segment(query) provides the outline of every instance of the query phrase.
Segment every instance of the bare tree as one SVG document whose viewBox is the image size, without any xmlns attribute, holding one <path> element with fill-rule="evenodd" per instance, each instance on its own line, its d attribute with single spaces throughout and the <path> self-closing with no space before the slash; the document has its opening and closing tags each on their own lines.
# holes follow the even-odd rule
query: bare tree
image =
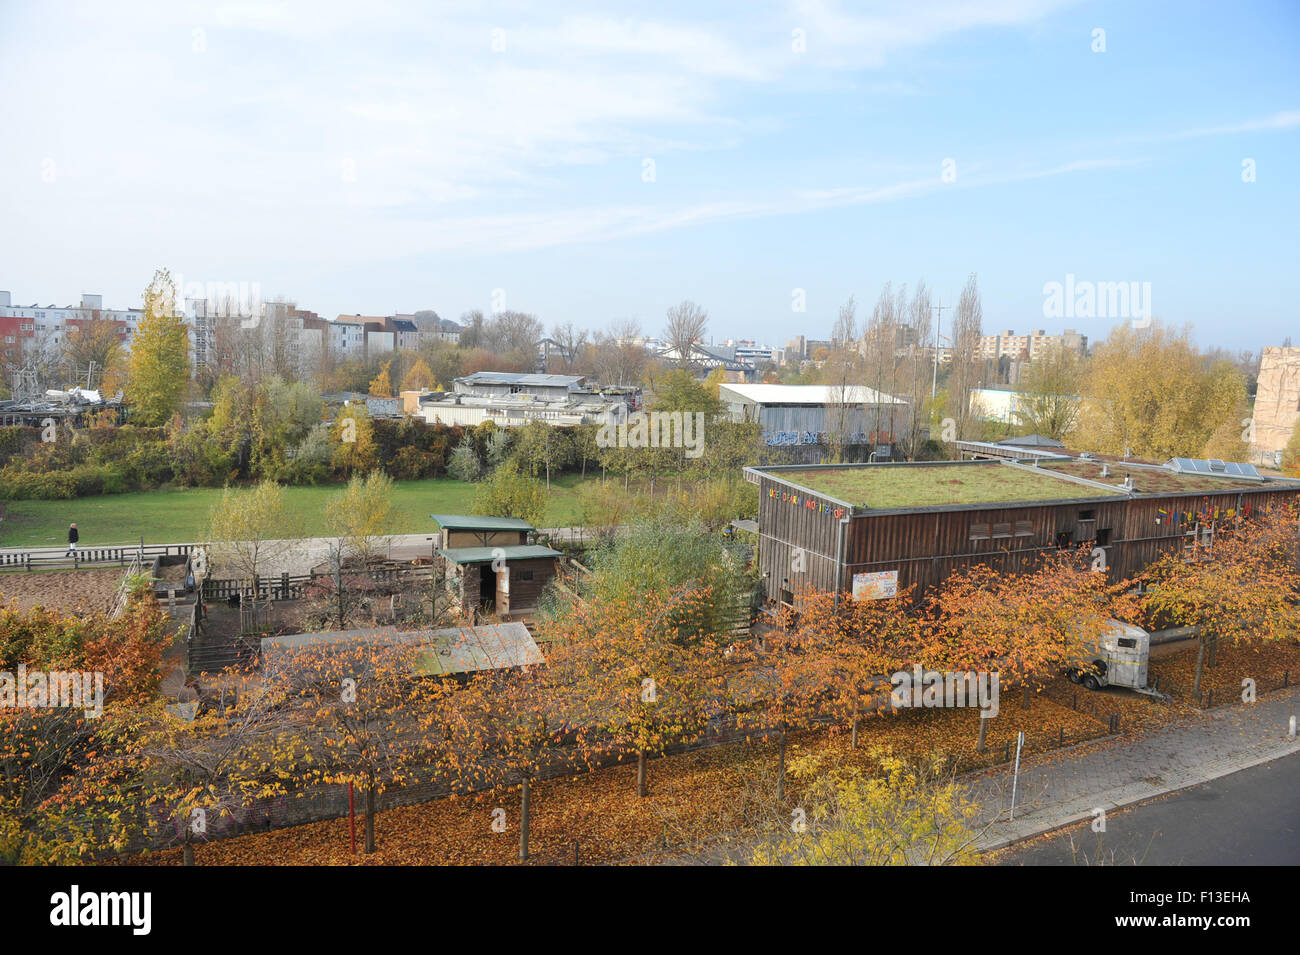
<svg viewBox="0 0 1300 955">
<path fill-rule="evenodd" d="M 112 321 L 98 317 L 89 317 L 83 319 L 66 334 L 63 344 L 64 356 L 68 364 L 71 379 L 78 384 L 94 388 L 103 378 L 107 369 L 117 366 L 122 356 L 121 334 L 117 325 Z"/>
<path fill-rule="evenodd" d="M 468 349 L 483 347 L 485 332 L 485 318 L 481 310 L 472 310 L 461 315 L 459 323 L 464 328 L 460 335 L 458 344 L 463 348 Z"/>
<path fill-rule="evenodd" d="M 919 413 L 927 398 L 932 381 L 932 364 L 923 347 L 931 338 L 931 295 L 928 287 L 922 279 L 917 282 L 906 317 L 908 328 L 906 358 L 904 364 L 904 383 L 901 394 L 909 401 L 909 424 L 905 452 L 910 457 L 915 457 L 919 446 L 922 417 Z"/>
<path fill-rule="evenodd" d="M 641 342 L 642 332 L 638 322 L 634 319 L 621 319 L 612 323 L 608 333 L 597 333 L 597 343 L 602 379 L 606 384 L 619 385 L 630 385 L 641 381 L 650 359 L 648 352 Z"/>
<path fill-rule="evenodd" d="M 693 344 L 703 336 L 707 326 L 707 312 L 690 300 L 684 301 L 668 309 L 665 339 L 668 344 L 678 354 L 678 363 L 681 368 L 688 368 Z"/>
<path fill-rule="evenodd" d="M 887 282 L 883 287 L 865 331 L 863 342 L 863 353 L 866 365 L 867 385 L 879 394 L 893 396 L 897 387 L 897 355 L 905 326 L 903 317 L 906 312 L 906 285 L 901 286 L 896 295 L 892 291 L 892 284 Z M 894 409 L 892 404 L 888 405 L 888 418 L 884 418 L 886 406 L 877 401 L 874 406 L 873 428 L 878 440 L 881 433 L 887 430 L 892 443 L 894 427 Z"/>
<path fill-rule="evenodd" d="M 536 361 L 538 344 L 543 336 L 544 325 L 532 314 L 514 311 L 502 311 L 486 324 L 479 347 L 485 347 L 521 365 L 531 368 Z"/>
<path fill-rule="evenodd" d="M 952 331 L 952 356 L 949 383 L 950 412 L 956 423 L 958 437 L 963 437 L 970 420 L 970 395 L 976 386 L 982 363 L 977 359 L 977 350 L 982 331 L 982 309 L 976 276 L 972 273 L 965 284 L 955 310 Z"/>
<path fill-rule="evenodd" d="M 563 369 L 567 373 L 572 374 L 581 353 L 585 350 L 589 343 L 587 330 L 577 330 L 570 320 L 562 325 L 557 323 L 552 329 L 551 338 L 556 344 L 561 356 Z"/>
<path fill-rule="evenodd" d="M 858 340 L 855 299 L 851 296 L 840 308 L 832 332 L 832 350 L 823 370 L 830 384 L 831 407 L 826 410 L 834 409 L 835 427 L 829 432 L 830 456 L 834 461 L 842 461 L 848 441 L 847 430 L 849 426 L 851 408 L 855 408 L 857 403 L 850 401 L 855 395 L 858 372 Z"/>
</svg>

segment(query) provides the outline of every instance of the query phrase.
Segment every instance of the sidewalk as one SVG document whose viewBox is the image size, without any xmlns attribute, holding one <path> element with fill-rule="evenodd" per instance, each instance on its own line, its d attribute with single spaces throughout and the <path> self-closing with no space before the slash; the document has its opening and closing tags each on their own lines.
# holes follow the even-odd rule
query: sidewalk
<svg viewBox="0 0 1300 955">
<path fill-rule="evenodd" d="M 1300 739 L 1288 740 L 1288 721 L 1292 715 L 1300 716 L 1300 686 L 1262 696 L 1257 703 L 1228 706 L 1190 716 L 1185 721 L 1130 740 L 1119 740 L 1070 752 L 1040 757 L 1021 765 L 1014 821 L 1008 820 L 1012 774 L 1010 767 L 972 778 L 967 785 L 983 807 L 979 827 L 997 818 L 977 846 L 984 851 L 995 849 L 1080 821 L 1094 819 L 1094 809 L 1114 810 L 1224 776 L 1289 754 L 1300 753 Z"/>
</svg>

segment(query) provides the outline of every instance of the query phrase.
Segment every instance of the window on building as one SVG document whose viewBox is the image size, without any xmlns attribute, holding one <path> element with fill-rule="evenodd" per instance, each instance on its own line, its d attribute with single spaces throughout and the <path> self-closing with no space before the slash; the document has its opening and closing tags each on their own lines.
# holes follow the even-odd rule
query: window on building
<svg viewBox="0 0 1300 955">
<path fill-rule="evenodd" d="M 1019 537 L 1025 537 L 1032 536 L 1034 532 L 1032 522 L 1028 520 L 1019 520 L 1015 522 L 1014 536 Z"/>
<path fill-rule="evenodd" d="M 993 532 L 992 536 L 995 538 L 1004 538 L 1013 536 L 1010 522 L 998 522 L 993 525 Z"/>
<path fill-rule="evenodd" d="M 1096 544 L 1102 547 L 1109 546 L 1111 542 L 1112 529 L 1106 528 L 1108 529 L 1098 529 L 1096 537 Z"/>
<path fill-rule="evenodd" d="M 1078 518 L 1079 521 L 1090 521 L 1095 520 L 1095 510 L 1089 509 L 1087 510 L 1080 510 Z"/>
<path fill-rule="evenodd" d="M 970 526 L 969 540 L 980 540 L 989 539 L 990 535 L 990 528 L 988 523 L 975 523 Z"/>
</svg>

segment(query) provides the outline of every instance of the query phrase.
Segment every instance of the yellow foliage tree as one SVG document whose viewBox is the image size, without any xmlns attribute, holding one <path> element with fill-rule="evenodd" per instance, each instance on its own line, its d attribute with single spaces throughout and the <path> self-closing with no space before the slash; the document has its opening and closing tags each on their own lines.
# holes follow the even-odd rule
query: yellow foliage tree
<svg viewBox="0 0 1300 955">
<path fill-rule="evenodd" d="M 419 358 L 403 378 L 401 386 L 403 391 L 414 391 L 424 389 L 433 389 L 436 383 L 436 379 L 428 365 L 423 358 Z"/>
<path fill-rule="evenodd" d="M 331 533 L 340 538 L 346 554 L 366 562 L 377 556 L 383 548 L 390 530 L 393 511 L 392 479 L 378 470 L 369 473 L 364 479 L 358 474 L 352 475 L 346 488 L 332 499 L 326 506 L 326 517 Z"/>
<path fill-rule="evenodd" d="M 384 363 L 376 377 L 369 384 L 369 395 L 376 397 L 391 397 L 393 392 L 391 373 L 392 360 Z"/>
<path fill-rule="evenodd" d="M 974 824 L 979 808 L 966 789 L 947 774 L 941 753 L 920 761 L 906 761 L 884 749 L 871 752 L 877 764 L 875 773 L 827 766 L 815 757 L 803 757 L 792 764 L 791 771 L 800 784 L 800 808 L 792 817 L 784 807 L 778 807 L 760 842 L 753 849 L 747 862 L 758 865 L 979 865 Z"/>
<path fill-rule="evenodd" d="M 710 372 L 703 382 L 704 387 L 715 400 L 719 398 L 719 386 L 727 383 L 726 371 L 720 366 Z"/>
<path fill-rule="evenodd" d="M 135 422 L 147 426 L 161 426 L 179 409 L 189 383 L 189 340 L 182 316 L 175 310 L 176 288 L 168 270 L 159 269 L 144 293 L 144 307 L 137 334 L 131 348 L 129 382 L 126 392 Z"/>
<path fill-rule="evenodd" d="M 1189 340 L 1187 330 L 1174 332 L 1156 323 L 1142 330 L 1121 324 L 1096 348 L 1085 376 L 1083 410 L 1078 443 L 1089 450 L 1163 460 L 1174 456 L 1201 457 L 1207 446 L 1235 452 L 1233 443 L 1225 441 L 1234 427 L 1239 435 L 1247 397 L 1242 374 L 1226 361 L 1208 366 Z"/>
<path fill-rule="evenodd" d="M 250 581 L 265 573 L 267 563 L 284 549 L 284 540 L 290 535 L 283 487 L 272 481 L 266 480 L 251 489 L 239 490 L 226 487 L 210 511 L 208 537 L 213 552 L 212 561 L 239 578 Z"/>
<path fill-rule="evenodd" d="M 349 475 L 367 472 L 374 468 L 378 461 L 378 454 L 371 421 L 363 404 L 353 403 L 343 409 L 331 429 L 331 436 L 335 443 L 333 458 L 334 465 Z"/>
</svg>

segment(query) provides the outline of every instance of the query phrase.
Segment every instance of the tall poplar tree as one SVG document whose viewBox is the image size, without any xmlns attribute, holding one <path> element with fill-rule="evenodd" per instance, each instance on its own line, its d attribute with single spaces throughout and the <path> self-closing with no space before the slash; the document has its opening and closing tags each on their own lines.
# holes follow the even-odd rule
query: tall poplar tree
<svg viewBox="0 0 1300 955">
<path fill-rule="evenodd" d="M 176 288 L 168 270 L 159 269 L 144 292 L 144 307 L 137 334 L 131 347 L 129 384 L 126 393 L 131 408 L 132 418 L 138 424 L 149 426 L 163 425 L 179 409 L 189 384 L 189 339 L 183 318 L 176 309 Z"/>
</svg>

